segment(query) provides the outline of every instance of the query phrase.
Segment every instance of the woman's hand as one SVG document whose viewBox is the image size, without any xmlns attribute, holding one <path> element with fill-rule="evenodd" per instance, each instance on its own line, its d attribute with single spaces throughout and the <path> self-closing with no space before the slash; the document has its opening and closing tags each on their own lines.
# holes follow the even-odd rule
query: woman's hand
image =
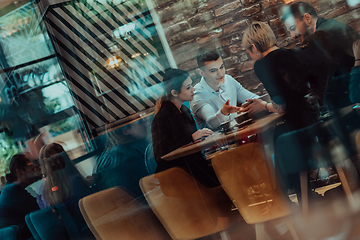
<svg viewBox="0 0 360 240">
<path fill-rule="evenodd" d="M 232 113 L 238 112 L 240 111 L 240 107 L 231 106 L 229 102 L 229 101 L 228 99 L 221 109 L 221 113 L 226 116 Z"/>
<path fill-rule="evenodd" d="M 353 47 L 353 51 L 355 59 L 355 60 L 360 59 L 360 39 L 355 41 L 354 40 Z M 355 66 L 360 66 L 360 61 L 358 60 L 359 61 L 355 61 Z"/>
<path fill-rule="evenodd" d="M 251 117 L 255 114 L 264 110 L 266 110 L 265 105 L 267 102 L 264 101 L 260 99 L 249 99 L 245 101 L 247 102 L 243 104 L 241 110 L 239 111 L 244 112 L 248 112 L 249 116 Z"/>
<path fill-rule="evenodd" d="M 199 130 L 192 134 L 192 137 L 194 141 L 195 141 L 202 137 L 206 137 L 212 135 L 214 132 L 211 130 L 207 128 L 202 128 L 204 129 Z"/>
</svg>

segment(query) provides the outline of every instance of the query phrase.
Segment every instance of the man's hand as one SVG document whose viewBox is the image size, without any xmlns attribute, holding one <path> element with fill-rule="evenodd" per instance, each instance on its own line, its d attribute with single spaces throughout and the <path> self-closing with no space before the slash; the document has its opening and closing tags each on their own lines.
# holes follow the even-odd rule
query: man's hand
<svg viewBox="0 0 360 240">
<path fill-rule="evenodd" d="M 204 129 L 199 130 L 192 134 L 192 137 L 194 141 L 195 141 L 200 138 L 203 137 L 205 137 L 213 134 L 214 132 L 211 130 L 207 128 L 202 128 Z"/>
<path fill-rule="evenodd" d="M 243 104 L 240 111 L 243 112 L 248 112 L 249 116 L 251 117 L 255 114 L 264 110 L 266 110 L 265 107 L 266 102 L 260 99 L 249 99 L 245 101 L 247 102 Z"/>
<path fill-rule="evenodd" d="M 221 112 L 222 114 L 227 116 L 228 115 L 232 113 L 239 112 L 241 108 L 239 107 L 231 106 L 229 102 L 229 99 L 223 106 L 221 109 Z"/>
</svg>

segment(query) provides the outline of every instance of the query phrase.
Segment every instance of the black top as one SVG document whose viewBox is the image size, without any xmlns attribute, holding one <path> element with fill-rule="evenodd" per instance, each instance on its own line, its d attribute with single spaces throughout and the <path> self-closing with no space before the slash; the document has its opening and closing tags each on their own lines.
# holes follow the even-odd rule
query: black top
<svg viewBox="0 0 360 240">
<path fill-rule="evenodd" d="M 307 72 L 306 67 L 298 62 L 296 56 L 296 52 L 288 49 L 279 49 L 269 53 L 267 56 L 255 62 L 254 69 L 255 73 L 266 89 L 274 103 L 281 105 L 285 105 L 285 118 L 293 130 L 301 128 L 314 123 L 315 119 L 315 115 L 308 102 L 304 97 L 308 92 L 308 88 L 306 85 Z"/>
<path fill-rule="evenodd" d="M 331 36 L 331 41 L 335 42 L 339 47 L 343 53 L 349 56 L 353 56 L 352 50 L 352 46 L 353 42 L 360 38 L 360 35 L 354 29 L 349 26 L 334 19 L 326 19 L 319 17 L 316 23 L 316 31 L 324 31 L 330 34 Z M 351 65 L 350 68 L 352 67 Z"/>
<path fill-rule="evenodd" d="M 189 172 L 195 178 L 203 184 L 209 187 L 220 185 L 212 168 L 208 166 L 201 152 L 196 153 L 170 161 L 162 160 L 162 156 L 187 144 L 193 142 L 192 134 L 197 131 L 195 122 L 188 108 L 182 104 L 181 109 L 181 113 L 178 109 L 171 101 L 164 101 L 159 111 L 155 116 L 153 120 L 151 129 L 152 135 L 154 155 L 157 163 L 157 167 L 156 172 L 160 172 L 173 167 L 180 167 Z"/>
<path fill-rule="evenodd" d="M 352 45 L 354 41 L 360 38 L 360 35 L 352 28 L 345 24 L 333 19 L 326 19 L 319 17 L 316 23 L 316 31 L 307 38 L 304 42 L 306 46 L 298 51 L 301 53 L 299 60 L 304 64 L 308 64 L 308 72 L 311 73 L 311 78 L 307 80 L 311 85 L 312 90 L 317 96 L 320 103 L 323 101 L 325 90 L 328 83 L 328 79 L 339 76 L 349 72 L 354 64 L 354 59 L 352 49 Z"/>
<path fill-rule="evenodd" d="M 0 198 L 0 228 L 12 225 L 17 225 L 19 228 L 19 239 L 27 239 L 33 236 L 32 235 L 25 222 L 25 215 L 29 213 L 34 211 L 39 210 L 39 208 L 35 198 L 30 195 L 23 187 L 17 184 L 11 184 L 7 183 L 1 193 Z"/>
</svg>

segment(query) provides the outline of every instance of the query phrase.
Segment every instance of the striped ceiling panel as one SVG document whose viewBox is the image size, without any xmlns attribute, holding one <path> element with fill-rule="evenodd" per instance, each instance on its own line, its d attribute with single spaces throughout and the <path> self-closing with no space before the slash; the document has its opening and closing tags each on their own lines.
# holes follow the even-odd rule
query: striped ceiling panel
<svg viewBox="0 0 360 240">
<path fill-rule="evenodd" d="M 76 1 L 69 1 L 49 6 L 44 19 L 59 58 L 68 81 L 69 86 L 77 106 L 92 130 L 105 125 L 127 117 L 154 106 L 156 100 L 162 91 L 161 83 L 164 70 L 170 66 L 162 44 L 146 2 L 141 0 L 122 1 L 104 0 L 80 0 Z"/>
</svg>

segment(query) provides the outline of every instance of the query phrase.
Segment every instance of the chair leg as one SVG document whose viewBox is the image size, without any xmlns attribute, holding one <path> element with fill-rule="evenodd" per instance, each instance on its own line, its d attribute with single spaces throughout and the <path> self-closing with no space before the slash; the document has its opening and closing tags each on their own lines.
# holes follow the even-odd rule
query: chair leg
<svg viewBox="0 0 360 240">
<path fill-rule="evenodd" d="M 223 240 L 230 240 L 230 238 L 226 231 L 222 231 L 221 233 L 220 231 L 220 239 Z"/>
<path fill-rule="evenodd" d="M 293 225 L 293 223 L 290 217 L 286 217 L 285 220 L 286 225 L 289 231 L 293 238 L 293 240 L 299 240 L 299 238 L 297 234 Z"/>
<path fill-rule="evenodd" d="M 268 240 L 270 239 L 265 230 L 265 224 L 263 223 L 259 223 L 255 224 L 255 230 L 256 236 L 256 240 Z"/>
<path fill-rule="evenodd" d="M 307 172 L 305 171 L 300 173 L 300 183 L 301 189 L 302 209 L 304 218 L 308 217 L 309 206 L 308 205 L 308 185 Z"/>
<path fill-rule="evenodd" d="M 350 206 L 352 210 L 356 210 L 356 205 L 353 194 L 352 193 L 348 182 L 344 172 L 343 167 L 341 164 L 342 163 L 339 163 L 335 164 L 335 167 L 341 182 L 343 188 L 348 201 L 349 201 Z"/>
</svg>

